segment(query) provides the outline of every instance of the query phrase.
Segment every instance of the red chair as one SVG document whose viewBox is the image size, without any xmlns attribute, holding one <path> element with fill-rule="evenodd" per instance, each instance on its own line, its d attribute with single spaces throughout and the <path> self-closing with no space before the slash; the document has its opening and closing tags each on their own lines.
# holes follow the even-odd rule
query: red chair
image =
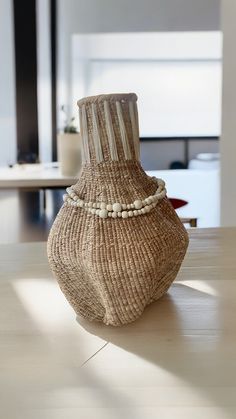
<svg viewBox="0 0 236 419">
<path fill-rule="evenodd" d="M 174 208 L 175 209 L 181 208 L 182 207 L 188 204 L 188 202 L 184 200 L 180 199 L 173 198 L 169 198 L 169 200 Z M 189 224 L 191 228 L 192 227 L 197 227 L 197 218 L 192 218 L 192 217 L 190 218 L 180 218 L 183 224 Z"/>
<path fill-rule="evenodd" d="M 182 207 L 188 204 L 188 202 L 184 200 L 180 199 L 173 198 L 169 198 L 169 200 L 174 208 L 175 209 L 177 209 Z"/>
</svg>

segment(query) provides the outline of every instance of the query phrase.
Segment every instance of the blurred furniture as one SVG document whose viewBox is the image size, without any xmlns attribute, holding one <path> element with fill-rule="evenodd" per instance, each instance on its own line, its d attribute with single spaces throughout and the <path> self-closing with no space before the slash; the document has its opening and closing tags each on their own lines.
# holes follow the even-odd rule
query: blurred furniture
<svg viewBox="0 0 236 419">
<path fill-rule="evenodd" d="M 71 418 L 105 419 L 176 418 L 228 419 L 236 417 L 235 391 L 236 385 L 236 330 L 235 326 L 236 294 L 235 274 L 236 268 L 236 228 L 218 229 L 193 229 L 189 231 L 190 243 L 186 258 L 176 280 L 163 298 L 147 307 L 140 319 L 124 327 L 109 327 L 76 319 L 75 314 L 64 298 L 49 269 L 46 253 L 46 243 L 0 245 L 0 257 L 1 353 L 0 362 L 1 376 L 0 385 L 2 418 L 20 419 Z"/>
<path fill-rule="evenodd" d="M 162 171 L 146 171 L 150 176 L 154 176 L 162 178 L 166 181 L 167 187 L 167 192 L 169 197 L 177 197 L 188 202 L 187 206 L 177 209 L 178 215 L 182 218 L 198 218 L 198 227 L 211 227 L 219 225 L 219 174 L 218 170 L 212 170 L 207 172 L 207 183 L 206 180 L 206 170 L 164 170 Z M 0 168 L 0 189 L 18 188 L 36 190 L 42 190 L 43 198 L 43 206 L 46 207 L 46 195 L 45 191 L 48 189 L 59 189 L 64 188 L 76 182 L 76 178 L 62 176 L 56 163 L 47 164 L 17 165 L 12 168 Z"/>
<path fill-rule="evenodd" d="M 189 203 L 185 200 L 180 199 L 176 198 L 173 198 L 169 197 L 169 199 L 174 209 L 177 209 L 182 207 L 188 204 Z"/>
<path fill-rule="evenodd" d="M 182 207 L 188 204 L 188 202 L 184 200 L 173 198 L 169 198 L 169 200 L 174 208 L 174 209 L 178 210 L 177 209 Z M 190 227 L 197 227 L 197 218 L 188 218 L 184 217 L 186 218 L 181 218 L 182 223 L 185 224 L 189 224 Z"/>
<path fill-rule="evenodd" d="M 56 163 L 38 164 L 24 164 L 16 165 L 10 168 L 0 168 L 0 189 L 20 188 L 26 190 L 39 190 L 42 192 L 43 202 L 43 208 L 46 209 L 46 189 L 61 189 L 71 185 L 76 181 L 76 177 L 64 176 L 60 173 L 57 161 Z"/>
<path fill-rule="evenodd" d="M 182 217 L 180 218 L 183 224 L 187 224 L 191 227 L 197 227 L 197 218 L 184 218 Z"/>
<path fill-rule="evenodd" d="M 220 165 L 220 154 L 218 153 L 199 153 L 196 157 L 195 159 L 190 160 L 188 167 L 189 169 L 196 170 L 210 170 L 219 169 Z"/>
<path fill-rule="evenodd" d="M 198 227 L 212 227 L 219 226 L 220 222 L 219 187 L 220 183 L 219 178 L 219 170 L 211 170 L 207 172 L 204 170 L 164 170 L 162 171 L 147 171 L 148 175 L 159 177 L 165 180 L 167 188 L 167 193 L 168 197 L 177 197 L 186 201 L 188 201 L 188 204 L 178 209 L 177 212 L 180 218 L 197 219 L 197 223 Z"/>
<path fill-rule="evenodd" d="M 196 146 L 196 142 L 198 145 L 198 149 L 201 150 L 201 144 L 205 146 L 204 142 L 209 144 L 209 142 L 213 145 L 209 148 L 214 150 L 218 145 L 219 137 L 210 136 L 202 137 L 195 137 L 191 136 L 193 137 L 142 137 L 140 138 L 141 144 L 141 148 L 143 144 L 150 142 L 163 143 L 168 146 L 168 143 L 173 143 L 173 142 L 179 145 L 183 150 L 183 155 L 180 162 L 175 162 L 184 165 L 184 168 L 190 168 L 189 166 L 191 151 L 191 144 Z M 215 154 L 213 153 L 205 153 L 208 154 Z M 201 169 L 201 167 L 198 168 Z"/>
<path fill-rule="evenodd" d="M 10 168 L 0 168 L 0 188 L 32 188 L 36 189 L 59 188 L 66 187 L 71 184 L 75 181 L 75 177 L 66 176 L 62 176 L 60 172 L 58 167 L 58 163 L 36 164 L 26 164 L 16 165 Z"/>
</svg>

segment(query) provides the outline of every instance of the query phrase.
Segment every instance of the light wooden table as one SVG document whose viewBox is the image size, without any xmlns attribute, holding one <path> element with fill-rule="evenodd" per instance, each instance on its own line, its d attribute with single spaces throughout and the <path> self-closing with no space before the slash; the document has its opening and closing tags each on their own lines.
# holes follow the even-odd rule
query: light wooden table
<svg viewBox="0 0 236 419">
<path fill-rule="evenodd" d="M 1 272 L 0 277 L 1 320 L 0 327 L 0 382 L 1 388 L 0 417 L 4 419 L 94 419 L 236 419 L 236 229 L 193 229 L 190 233 L 191 240 L 187 256 L 177 279 L 166 296 L 146 309 L 142 317 L 134 323 L 121 328 L 114 328 L 83 321 L 76 321 L 74 313 L 65 300 L 49 270 L 46 255 L 45 243 L 0 245 Z"/>
</svg>

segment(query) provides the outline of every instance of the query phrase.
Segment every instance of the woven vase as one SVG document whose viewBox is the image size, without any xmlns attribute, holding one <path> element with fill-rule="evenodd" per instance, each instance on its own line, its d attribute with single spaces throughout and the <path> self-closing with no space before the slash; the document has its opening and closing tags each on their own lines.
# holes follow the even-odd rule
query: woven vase
<svg viewBox="0 0 236 419">
<path fill-rule="evenodd" d="M 48 241 L 48 256 L 51 267 L 65 296 L 77 314 L 91 320 L 101 321 L 108 325 L 119 326 L 133 321 L 141 315 L 145 307 L 165 294 L 178 273 L 188 245 L 188 236 L 185 229 L 165 194 L 164 183 L 148 176 L 141 167 L 139 159 L 139 138 L 138 129 L 137 98 L 135 94 L 112 94 L 85 98 L 78 102 L 82 140 L 82 170 L 77 183 L 68 189 L 65 201 L 56 218 L 51 230 Z M 155 196 L 157 189 L 162 191 L 156 201 Z"/>
</svg>

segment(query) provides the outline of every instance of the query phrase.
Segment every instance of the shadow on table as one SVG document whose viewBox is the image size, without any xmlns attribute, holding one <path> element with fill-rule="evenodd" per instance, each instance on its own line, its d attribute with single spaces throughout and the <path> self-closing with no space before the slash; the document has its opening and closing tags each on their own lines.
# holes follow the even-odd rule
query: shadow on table
<svg viewBox="0 0 236 419">
<path fill-rule="evenodd" d="M 174 283 L 167 294 L 159 300 L 147 307 L 141 317 L 133 323 L 120 327 L 106 326 L 100 323 L 91 323 L 77 316 L 78 323 L 90 333 L 100 337 L 109 343 L 117 346 L 146 360 L 173 375 L 174 379 L 182 380 L 180 386 L 194 387 L 194 393 L 199 400 L 200 406 L 213 407 L 222 409 L 222 415 L 227 414 L 227 418 L 235 418 L 235 408 L 232 384 L 235 380 L 235 368 L 233 368 L 233 360 L 226 363 L 223 358 L 224 350 L 224 339 L 219 317 L 219 300 L 215 295 L 178 283 Z M 192 406 L 191 401 L 186 400 L 181 406 Z M 109 344 L 104 350 L 109 352 Z M 122 358 L 117 361 L 122 362 Z M 157 375 L 159 370 L 155 370 Z"/>
</svg>

